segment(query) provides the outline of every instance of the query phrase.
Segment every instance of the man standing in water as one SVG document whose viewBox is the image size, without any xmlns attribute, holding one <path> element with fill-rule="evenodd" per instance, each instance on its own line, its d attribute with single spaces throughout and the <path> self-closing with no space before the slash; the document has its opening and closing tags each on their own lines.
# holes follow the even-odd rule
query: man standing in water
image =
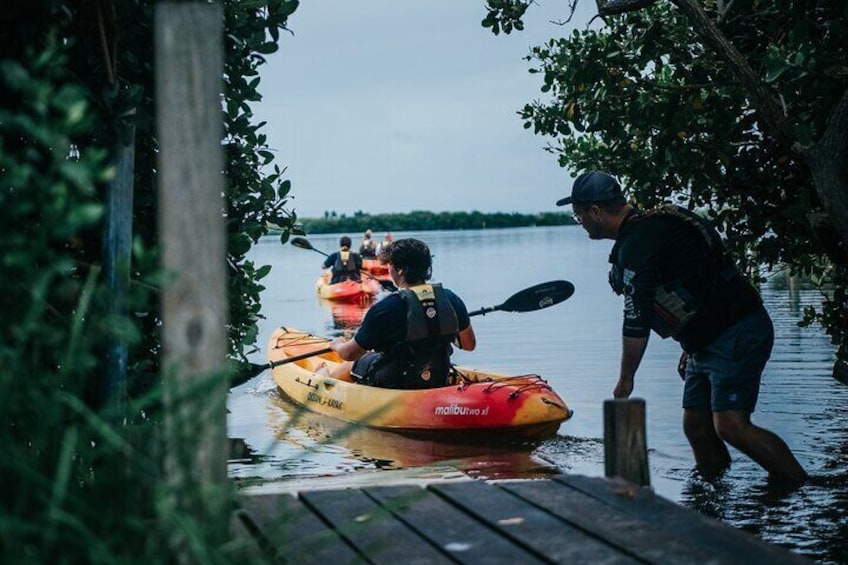
<svg viewBox="0 0 848 565">
<path fill-rule="evenodd" d="M 573 216 L 591 238 L 616 240 L 610 255 L 610 283 L 615 293 L 624 296 L 623 342 L 619 377 L 613 393 L 616 398 L 627 398 L 633 392 L 635 375 L 645 352 L 651 329 L 663 338 L 671 337 L 680 343 L 684 351 L 678 371 L 685 380 L 683 399 L 683 426 L 700 472 L 707 477 L 717 476 L 731 464 L 726 442 L 744 453 L 768 471 L 770 479 L 801 483 L 807 475 L 781 437 L 750 422 L 756 404 L 761 376 L 772 349 L 774 335 L 772 323 L 755 288 L 736 269 L 715 229 L 704 220 L 680 207 L 669 205 L 643 213 L 626 203 L 619 183 L 608 173 L 597 171 L 581 174 L 574 183 L 571 195 L 557 201 L 557 206 L 572 204 Z"/>
</svg>

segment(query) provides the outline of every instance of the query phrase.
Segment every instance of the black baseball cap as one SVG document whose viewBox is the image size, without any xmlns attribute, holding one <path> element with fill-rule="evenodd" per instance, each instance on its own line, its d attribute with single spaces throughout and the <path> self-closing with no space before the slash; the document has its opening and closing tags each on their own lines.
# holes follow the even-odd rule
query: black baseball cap
<svg viewBox="0 0 848 565">
<path fill-rule="evenodd" d="M 619 198 L 623 198 L 622 188 L 616 179 L 607 173 L 600 171 L 592 171 L 581 174 L 577 177 L 573 185 L 571 195 L 561 199 L 556 202 L 556 206 L 561 206 L 576 203 L 586 203 L 610 201 Z"/>
</svg>

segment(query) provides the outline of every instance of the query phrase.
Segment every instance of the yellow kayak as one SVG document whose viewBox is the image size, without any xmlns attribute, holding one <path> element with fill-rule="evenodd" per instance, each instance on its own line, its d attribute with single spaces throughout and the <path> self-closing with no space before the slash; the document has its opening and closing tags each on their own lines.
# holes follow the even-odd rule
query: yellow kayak
<svg viewBox="0 0 848 565">
<path fill-rule="evenodd" d="M 269 339 L 268 352 L 273 378 L 283 394 L 295 403 L 315 412 L 360 425 L 406 433 L 493 433 L 524 438 L 537 438 L 555 434 L 561 423 L 571 417 L 572 412 L 554 390 L 538 375 L 503 375 L 459 367 L 455 368 L 455 384 L 435 389 L 403 390 L 374 387 L 331 378 L 315 372 L 322 363 L 331 369 L 342 361 L 334 351 L 288 363 L 273 365 L 291 357 L 324 349 L 330 344 L 327 339 L 292 329 L 278 328 Z"/>
</svg>

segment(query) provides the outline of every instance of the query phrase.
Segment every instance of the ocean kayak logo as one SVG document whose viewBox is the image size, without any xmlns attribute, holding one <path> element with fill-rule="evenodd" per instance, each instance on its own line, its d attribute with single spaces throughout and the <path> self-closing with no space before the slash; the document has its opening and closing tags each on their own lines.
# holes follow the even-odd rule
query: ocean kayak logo
<svg viewBox="0 0 848 565">
<path fill-rule="evenodd" d="M 436 406 L 434 411 L 435 415 L 460 416 L 486 416 L 489 412 L 489 408 L 487 405 L 485 408 L 462 406 L 455 404 L 444 406 Z"/>
</svg>

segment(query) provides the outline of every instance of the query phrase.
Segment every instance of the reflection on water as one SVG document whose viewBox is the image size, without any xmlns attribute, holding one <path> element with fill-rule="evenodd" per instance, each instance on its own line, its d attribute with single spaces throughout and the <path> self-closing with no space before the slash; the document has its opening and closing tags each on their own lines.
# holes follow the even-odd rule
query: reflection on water
<svg viewBox="0 0 848 565">
<path fill-rule="evenodd" d="M 365 314 L 375 300 L 371 296 L 364 295 L 360 301 L 346 302 L 333 301 L 321 298 L 317 298 L 318 303 L 323 310 L 329 311 L 332 321 L 332 330 L 352 330 L 356 328 L 360 325 Z"/>
<path fill-rule="evenodd" d="M 309 449 L 322 449 L 327 446 L 344 448 L 351 458 L 379 469 L 392 470 L 441 464 L 449 464 L 468 475 L 489 478 L 534 478 L 549 477 L 558 471 L 555 467 L 533 457 L 533 452 L 537 444 L 524 442 L 505 445 L 496 441 L 482 442 L 460 442 L 457 438 L 443 439 L 412 437 L 388 431 L 378 430 L 352 424 L 301 409 L 275 393 L 268 398 L 287 416 L 274 422 L 271 427 L 278 440 L 300 444 Z"/>
<path fill-rule="evenodd" d="M 621 302 L 606 288 L 607 257 L 611 243 L 589 241 L 577 227 L 404 234 L 427 240 L 434 255 L 434 278 L 457 292 L 471 309 L 499 303 L 519 290 L 547 280 L 566 279 L 575 284 L 575 295 L 565 302 L 543 311 L 520 314 L 497 313 L 473 319 L 478 345 L 476 352 L 456 352 L 456 363 L 504 373 L 536 373 L 543 376 L 576 413 L 560 427 L 559 435 L 532 446 L 466 446 L 425 442 L 390 433 L 359 429 L 343 432 L 335 421 L 294 414 L 280 398 L 268 373 L 233 390 L 228 402 L 230 436 L 243 439 L 252 456 L 230 463 L 231 477 L 269 480 L 341 476 L 349 473 L 393 471 L 447 463 L 476 478 L 539 477 L 555 472 L 603 476 L 602 402 L 610 397 L 617 375 L 620 346 Z M 781 435 L 813 478 L 796 492 L 781 492 L 769 486 L 762 468 L 732 449 L 733 465 L 718 481 L 704 482 L 693 469 L 692 455 L 681 430 L 681 382 L 674 372 L 680 349 L 670 340 L 652 339 L 638 375 L 634 395 L 646 399 L 651 484 L 659 494 L 824 563 L 848 563 L 848 386 L 831 379 L 835 350 L 821 329 L 797 327 L 804 307 L 818 302 L 817 292 L 798 281 L 779 275 L 763 285 L 762 294 L 776 329 L 775 349 L 765 372 L 754 422 Z M 316 303 L 313 284 L 321 263 L 312 254 L 280 245 L 276 238 L 266 238 L 253 249 L 253 261 L 274 266 L 262 297 L 264 317 L 258 342 L 264 346 L 275 326 L 284 325 L 330 337 L 352 331 L 365 310 L 335 314 L 331 305 Z M 310 237 L 316 247 L 333 247 L 337 235 Z M 264 363 L 264 353 L 251 360 Z"/>
</svg>

